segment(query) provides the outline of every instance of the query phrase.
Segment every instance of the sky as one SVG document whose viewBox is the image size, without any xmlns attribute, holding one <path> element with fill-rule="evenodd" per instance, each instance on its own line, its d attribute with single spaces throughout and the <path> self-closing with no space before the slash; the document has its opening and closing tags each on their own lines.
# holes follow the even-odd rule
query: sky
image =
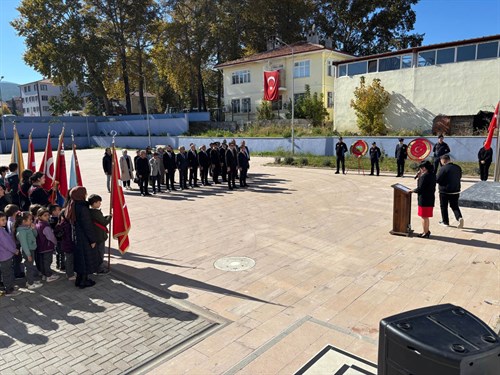
<svg viewBox="0 0 500 375">
<path fill-rule="evenodd" d="M 500 0 L 421 0 L 414 8 L 416 16 L 415 32 L 425 34 L 423 45 L 434 44 L 500 34 Z M 23 56 L 25 49 L 23 39 L 17 36 L 9 22 L 18 17 L 17 7 L 22 0 L 0 0 L 0 76 L 4 76 L 4 81 L 22 84 L 38 80 L 43 78 L 40 74 L 24 63 Z"/>
</svg>

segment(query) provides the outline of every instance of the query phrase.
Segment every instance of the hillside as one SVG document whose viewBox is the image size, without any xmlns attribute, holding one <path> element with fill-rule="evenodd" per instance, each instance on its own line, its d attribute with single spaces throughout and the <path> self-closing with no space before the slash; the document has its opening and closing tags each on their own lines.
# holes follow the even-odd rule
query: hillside
<svg viewBox="0 0 500 375">
<path fill-rule="evenodd" d="M 2 97 L 3 100 L 6 101 L 12 99 L 12 97 L 16 97 L 20 96 L 20 92 L 19 89 L 18 84 L 10 82 L 6 82 L 2 81 L 3 82 L 0 82 Z"/>
</svg>

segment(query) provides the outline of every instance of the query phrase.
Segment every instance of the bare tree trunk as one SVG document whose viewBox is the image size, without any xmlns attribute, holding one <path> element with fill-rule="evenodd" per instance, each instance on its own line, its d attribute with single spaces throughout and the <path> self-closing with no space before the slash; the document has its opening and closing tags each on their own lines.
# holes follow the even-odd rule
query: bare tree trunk
<svg viewBox="0 0 500 375">
<path fill-rule="evenodd" d="M 128 72 L 127 60 L 125 46 L 125 42 L 126 41 L 122 40 L 122 45 L 120 48 L 120 56 L 122 72 L 122 77 L 124 85 L 124 92 L 126 104 L 126 108 L 127 114 L 131 114 L 132 110 L 131 107 L 130 88 Z"/>
<path fill-rule="evenodd" d="M 138 38 L 136 45 L 138 56 L 138 63 L 139 85 L 139 98 L 141 109 L 141 114 L 147 113 L 144 94 L 144 82 L 145 78 L 143 70 L 143 51 L 140 45 L 140 42 Z M 147 91 L 145 95 L 148 95 Z"/>
</svg>

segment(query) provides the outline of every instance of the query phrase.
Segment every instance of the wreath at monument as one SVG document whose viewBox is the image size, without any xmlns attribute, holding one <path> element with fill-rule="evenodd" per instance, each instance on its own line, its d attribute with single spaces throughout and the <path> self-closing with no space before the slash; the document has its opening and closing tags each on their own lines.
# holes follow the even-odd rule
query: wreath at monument
<svg viewBox="0 0 500 375">
<path fill-rule="evenodd" d="M 421 161 L 425 159 L 430 155 L 432 148 L 431 142 L 424 138 L 418 138 L 411 141 L 408 145 L 408 156 L 411 160 L 416 161 Z"/>
</svg>

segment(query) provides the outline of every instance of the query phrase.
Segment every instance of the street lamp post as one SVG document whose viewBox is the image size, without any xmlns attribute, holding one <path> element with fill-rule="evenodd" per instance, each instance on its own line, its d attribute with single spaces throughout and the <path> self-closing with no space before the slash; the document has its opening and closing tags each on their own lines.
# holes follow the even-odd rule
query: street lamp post
<svg viewBox="0 0 500 375">
<path fill-rule="evenodd" d="M 6 151 L 7 149 L 6 135 L 5 124 L 5 116 L 3 104 L 3 98 L 2 94 L 1 85 L 0 86 L 0 108 L 2 111 L 2 121 L 1 123 L 3 132 L 4 140 L 4 147 Z M 4 75 L 0 77 L 0 82 L 4 79 Z M 2 152 L 3 154 L 3 149 Z"/>
<path fill-rule="evenodd" d="M 292 86 L 291 99 L 292 105 L 291 103 L 292 108 L 291 121 L 291 136 L 292 150 L 292 154 L 293 156 L 295 150 L 294 123 L 294 104 L 295 100 L 294 95 L 294 80 L 295 76 L 294 71 L 294 47 L 286 43 L 279 38 L 276 38 L 277 41 L 291 48 L 292 56 Z"/>
<path fill-rule="evenodd" d="M 144 75 L 141 75 L 144 80 L 145 91 L 146 99 L 146 106 L 147 120 L 148 138 L 148 142 L 150 149 L 152 145 L 151 138 L 150 120 L 149 115 L 148 96 L 148 94 L 146 78 Z"/>
</svg>

